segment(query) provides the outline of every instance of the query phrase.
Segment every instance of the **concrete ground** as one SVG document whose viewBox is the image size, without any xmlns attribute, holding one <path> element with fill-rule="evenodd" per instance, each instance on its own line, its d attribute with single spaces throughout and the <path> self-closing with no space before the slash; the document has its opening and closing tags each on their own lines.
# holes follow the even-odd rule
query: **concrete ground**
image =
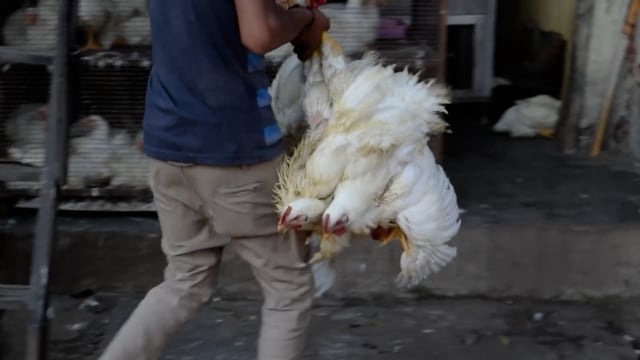
<svg viewBox="0 0 640 360">
<path fill-rule="evenodd" d="M 556 360 L 629 360 L 638 358 L 636 336 L 640 336 L 640 301 L 603 301 L 595 303 L 550 303 L 526 301 L 497 301 L 473 299 L 421 299 L 412 301 L 368 302 L 363 300 L 321 301 L 314 308 L 310 339 L 304 360 L 341 360 L 372 359 L 403 360 L 412 359 L 455 360 L 479 359 Z M 259 321 L 259 301 L 216 299 L 174 337 L 162 359 L 183 360 L 210 359 L 238 360 L 253 359 Z M 57 297 L 54 302 L 54 318 L 50 360 L 95 359 L 137 302 L 134 298 L 99 295 L 88 300 Z M 6 313 L 2 324 L 3 360 L 22 359 L 24 341 L 21 337 L 24 318 L 22 313 Z"/>
<path fill-rule="evenodd" d="M 450 141 L 445 168 L 455 186 L 463 210 L 463 228 L 455 240 L 460 252 L 455 261 L 414 293 L 399 292 L 393 285 L 400 253 L 395 243 L 385 249 L 364 241 L 355 241 L 338 261 L 339 278 L 332 291 L 316 306 L 307 359 L 513 359 L 524 360 L 533 359 L 637 359 L 635 335 L 640 338 L 640 300 L 632 300 L 640 296 L 640 176 L 623 163 L 559 156 L 552 142 L 541 140 L 512 140 L 468 130 Z M 93 359 L 135 305 L 137 298 L 160 280 L 165 263 L 159 250 L 159 229 L 154 218 L 146 216 L 81 216 L 65 214 L 60 219 L 59 238 L 54 259 L 53 288 L 58 295 L 96 290 L 99 304 L 79 311 L 83 299 L 56 297 L 52 346 L 53 359 Z M 259 314 L 258 290 L 247 267 L 231 252 L 225 253 L 218 299 L 182 331 L 168 349 L 164 359 L 252 359 Z M 21 283 L 27 282 L 33 226 L 33 213 L 12 213 L 0 221 L 0 282 Z M 21 360 L 24 314 L 4 313 L 1 360 Z M 555 300 L 586 300 L 596 301 L 559 303 Z M 499 301 L 485 298 L 530 300 Z"/>
<path fill-rule="evenodd" d="M 462 228 L 452 243 L 458 246 L 458 257 L 440 273 L 431 277 L 420 290 L 432 294 L 447 296 L 531 297 L 552 300 L 575 300 L 612 296 L 640 296 L 640 244 L 637 240 L 640 229 L 640 176 L 623 163 L 607 161 L 605 157 L 594 160 L 560 155 L 553 141 L 534 139 L 509 139 L 473 129 L 454 129 L 456 137 L 449 139 L 445 168 L 456 189 L 460 207 L 464 210 Z M 160 281 L 165 263 L 159 247 L 160 231 L 155 218 L 136 214 L 111 216 L 64 213 L 60 219 L 59 238 L 55 255 L 53 285 L 56 292 L 65 294 L 89 288 L 98 291 L 141 294 Z M 397 293 L 393 281 L 399 270 L 400 250 L 396 243 L 382 249 L 370 241 L 355 241 L 338 260 L 339 278 L 331 293 L 336 298 Z M 0 219 L 0 264 L 0 282 L 23 283 L 28 280 L 31 241 L 33 234 L 33 213 L 15 214 Z M 247 267 L 230 249 L 224 257 L 220 290 L 232 294 L 256 294 L 258 290 Z"/>
</svg>

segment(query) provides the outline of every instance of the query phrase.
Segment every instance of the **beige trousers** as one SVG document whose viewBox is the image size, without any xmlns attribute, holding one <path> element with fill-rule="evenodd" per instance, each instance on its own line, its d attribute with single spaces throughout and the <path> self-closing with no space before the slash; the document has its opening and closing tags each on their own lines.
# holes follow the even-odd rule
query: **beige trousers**
<svg viewBox="0 0 640 360">
<path fill-rule="evenodd" d="M 150 181 L 162 231 L 162 249 L 168 261 L 164 276 L 164 282 L 150 290 L 112 341 L 100 359 L 105 360 L 137 360 L 158 359 L 169 338 L 205 304 L 212 299 L 224 246 L 230 243 L 248 264 L 261 287 L 264 295 L 258 353 L 258 360 L 299 360 L 303 351 L 312 303 L 313 281 L 309 268 L 304 261 L 306 257 L 303 236 L 293 234 L 283 235 L 276 233 L 277 217 L 274 211 L 272 189 L 277 179 L 278 159 L 248 167 L 217 167 L 177 164 L 152 160 Z"/>
</svg>

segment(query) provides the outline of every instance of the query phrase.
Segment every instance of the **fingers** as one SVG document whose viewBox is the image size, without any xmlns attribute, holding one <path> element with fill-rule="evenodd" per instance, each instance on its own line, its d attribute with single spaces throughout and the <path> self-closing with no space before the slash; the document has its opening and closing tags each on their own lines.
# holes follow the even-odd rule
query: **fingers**
<svg viewBox="0 0 640 360">
<path fill-rule="evenodd" d="M 313 48 L 309 47 L 304 47 L 300 46 L 295 48 L 294 49 L 294 53 L 298 56 L 299 60 L 304 62 L 312 57 L 314 50 Z"/>
</svg>

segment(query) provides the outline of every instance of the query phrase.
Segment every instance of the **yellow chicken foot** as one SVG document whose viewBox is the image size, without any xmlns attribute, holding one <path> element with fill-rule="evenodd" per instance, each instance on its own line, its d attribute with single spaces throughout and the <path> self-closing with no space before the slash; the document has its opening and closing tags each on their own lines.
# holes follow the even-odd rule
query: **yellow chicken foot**
<svg viewBox="0 0 640 360">
<path fill-rule="evenodd" d="M 537 135 L 544 138 L 552 139 L 555 135 L 555 130 L 553 129 L 545 129 L 538 131 Z"/>
<path fill-rule="evenodd" d="M 85 30 L 87 38 L 87 42 L 85 46 L 80 49 L 80 51 L 95 50 L 99 50 L 103 48 L 97 43 L 95 36 L 95 32 L 93 28 L 94 27 L 89 26 L 85 28 Z"/>
<path fill-rule="evenodd" d="M 399 240 L 401 244 L 403 250 L 405 254 L 409 255 L 410 253 L 410 248 L 408 240 L 405 234 L 398 227 L 399 235 Z"/>
<path fill-rule="evenodd" d="M 309 265 L 311 265 L 324 260 L 331 258 L 335 255 L 335 251 L 333 250 L 331 246 L 322 246 L 328 242 L 334 243 L 335 241 L 332 234 L 322 234 L 321 241 L 320 250 L 314 254 L 314 256 L 308 262 Z"/>
<path fill-rule="evenodd" d="M 305 241 L 305 245 L 309 245 L 313 234 L 317 234 L 321 235 L 322 233 L 322 228 L 321 224 L 317 223 L 315 223 L 311 225 L 309 230 L 310 232 L 309 237 L 308 235 Z"/>
<path fill-rule="evenodd" d="M 391 231 L 381 237 L 380 240 L 381 245 L 379 246 L 384 246 L 388 245 L 391 241 L 396 240 L 400 241 L 402 248 L 405 253 L 409 254 L 410 248 L 408 240 L 406 236 L 399 226 L 392 226 Z"/>
<path fill-rule="evenodd" d="M 127 40 L 123 37 L 121 36 L 117 36 L 114 40 L 112 44 L 110 44 L 111 46 L 118 47 L 123 47 L 128 45 L 128 44 Z"/>
<path fill-rule="evenodd" d="M 308 262 L 309 265 L 313 265 L 313 264 L 317 263 L 326 259 L 326 255 L 323 254 L 322 251 L 320 251 L 316 253 Z"/>
</svg>

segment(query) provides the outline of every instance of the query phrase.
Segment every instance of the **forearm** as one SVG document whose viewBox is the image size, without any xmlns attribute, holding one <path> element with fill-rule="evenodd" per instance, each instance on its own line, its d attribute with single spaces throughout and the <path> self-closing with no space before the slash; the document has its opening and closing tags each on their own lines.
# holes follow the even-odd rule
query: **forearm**
<svg viewBox="0 0 640 360">
<path fill-rule="evenodd" d="M 313 20 L 314 16 L 313 12 L 306 8 L 294 8 L 287 11 L 278 5 L 272 0 L 235 0 L 242 42 L 247 48 L 256 53 L 263 54 L 291 41 Z"/>
<path fill-rule="evenodd" d="M 313 13 L 310 9 L 300 7 L 287 10 L 282 9 L 278 6 L 276 6 L 277 10 L 274 12 L 274 16 L 270 18 L 270 32 L 269 51 L 291 41 L 298 36 L 303 29 L 312 22 L 314 17 Z"/>
</svg>

